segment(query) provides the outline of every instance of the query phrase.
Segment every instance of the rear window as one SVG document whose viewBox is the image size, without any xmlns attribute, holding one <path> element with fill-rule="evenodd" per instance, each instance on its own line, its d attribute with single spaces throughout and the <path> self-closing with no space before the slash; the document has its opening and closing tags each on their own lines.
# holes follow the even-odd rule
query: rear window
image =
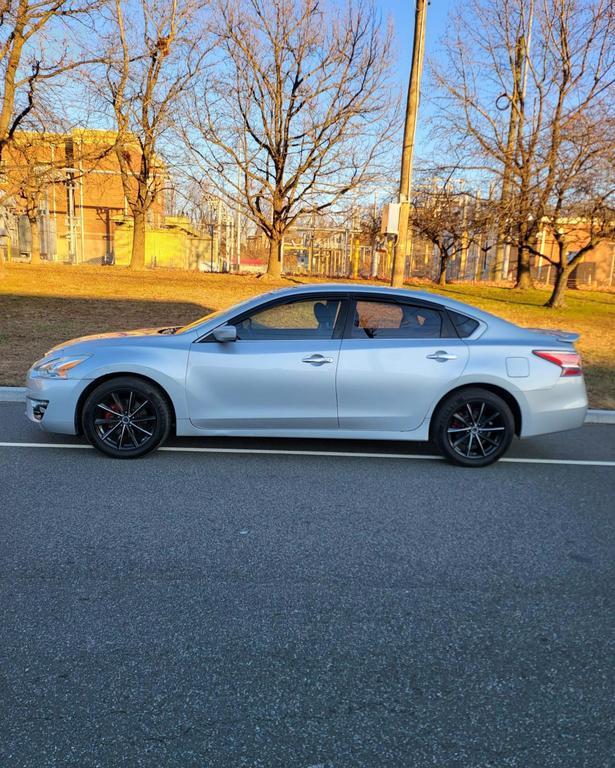
<svg viewBox="0 0 615 768">
<path fill-rule="evenodd" d="M 477 329 L 479 325 L 478 321 L 457 312 L 449 310 L 449 315 L 454 326 L 460 338 L 467 338 Z"/>
</svg>

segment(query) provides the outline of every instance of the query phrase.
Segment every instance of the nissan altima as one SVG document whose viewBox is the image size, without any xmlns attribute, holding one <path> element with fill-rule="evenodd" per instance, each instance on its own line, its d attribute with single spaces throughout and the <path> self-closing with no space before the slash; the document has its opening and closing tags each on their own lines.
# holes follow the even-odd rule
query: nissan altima
<svg viewBox="0 0 615 768">
<path fill-rule="evenodd" d="M 477 467 L 493 463 L 507 451 L 515 435 L 522 438 L 580 427 L 586 415 L 587 399 L 580 358 L 574 347 L 578 334 L 524 328 L 447 297 L 415 291 L 338 284 L 309 285 L 272 292 L 205 316 L 186 326 L 100 334 L 71 340 L 54 348 L 32 366 L 27 377 L 27 416 L 48 432 L 84 435 L 99 451 L 116 458 L 137 458 L 162 445 L 171 433 L 181 436 L 241 436 L 432 441 L 446 458 L 457 465 Z"/>
</svg>

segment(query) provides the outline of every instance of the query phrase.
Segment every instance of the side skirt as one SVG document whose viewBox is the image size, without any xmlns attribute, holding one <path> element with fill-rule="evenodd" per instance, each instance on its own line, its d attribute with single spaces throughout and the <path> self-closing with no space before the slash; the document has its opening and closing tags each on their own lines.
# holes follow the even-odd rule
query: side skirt
<svg viewBox="0 0 615 768">
<path fill-rule="evenodd" d="M 208 430 L 196 428 L 188 419 L 177 419 L 176 436 L 229 437 L 287 438 L 340 439 L 399 441 L 427 441 L 429 437 L 429 419 L 425 420 L 417 429 L 409 431 L 381 431 L 347 430 L 270 430 L 263 429 L 239 430 L 234 429 L 224 430 Z"/>
</svg>

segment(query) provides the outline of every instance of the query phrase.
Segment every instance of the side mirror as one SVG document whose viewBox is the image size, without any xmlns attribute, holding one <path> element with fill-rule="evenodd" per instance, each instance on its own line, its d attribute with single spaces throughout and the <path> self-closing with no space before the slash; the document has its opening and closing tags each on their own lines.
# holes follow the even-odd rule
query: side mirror
<svg viewBox="0 0 615 768">
<path fill-rule="evenodd" d="M 220 343 L 233 342 L 237 341 L 237 330 L 235 326 L 231 325 L 224 325 L 215 329 L 212 334 L 215 340 Z"/>
</svg>

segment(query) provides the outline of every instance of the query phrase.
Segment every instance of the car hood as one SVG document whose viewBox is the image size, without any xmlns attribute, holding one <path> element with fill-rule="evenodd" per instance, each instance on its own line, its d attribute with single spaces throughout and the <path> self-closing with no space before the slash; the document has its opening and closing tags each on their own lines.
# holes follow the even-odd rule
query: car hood
<svg viewBox="0 0 615 768">
<path fill-rule="evenodd" d="M 61 343 L 50 349 L 44 356 L 75 346 L 108 341 L 112 342 L 119 339 L 137 339 L 152 336 L 171 335 L 170 331 L 175 330 L 166 326 L 157 328 L 149 328 L 94 334 L 78 337 Z"/>
</svg>

